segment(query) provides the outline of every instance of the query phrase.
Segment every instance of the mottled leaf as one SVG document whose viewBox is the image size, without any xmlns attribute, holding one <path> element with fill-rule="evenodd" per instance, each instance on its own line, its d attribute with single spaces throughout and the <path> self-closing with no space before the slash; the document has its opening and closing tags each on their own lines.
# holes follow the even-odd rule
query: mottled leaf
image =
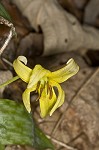
<svg viewBox="0 0 99 150">
<path fill-rule="evenodd" d="M 22 104 L 15 102 L 11 100 L 5 99 L 0 99 L 0 144 L 3 150 L 3 146 L 1 145 L 28 145 L 34 147 L 35 147 L 39 150 L 49 148 L 53 149 L 53 146 L 50 141 L 42 132 L 35 124 L 34 126 L 34 122 L 32 118 L 31 114 L 28 113 Z"/>
<path fill-rule="evenodd" d="M 28 145 L 33 146 L 33 129 L 32 120 L 31 116 L 27 112 L 23 106 L 23 105 L 20 104 L 10 100 L 5 99 L 1 99 L 0 102 L 0 143 L 4 145 L 15 144 Z"/>
</svg>

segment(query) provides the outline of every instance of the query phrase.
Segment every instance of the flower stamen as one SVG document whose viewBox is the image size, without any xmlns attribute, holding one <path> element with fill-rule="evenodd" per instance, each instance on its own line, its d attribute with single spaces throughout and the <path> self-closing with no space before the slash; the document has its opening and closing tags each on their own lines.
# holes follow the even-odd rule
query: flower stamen
<svg viewBox="0 0 99 150">
<path fill-rule="evenodd" d="M 37 92 L 39 88 L 41 83 L 42 82 L 38 81 L 36 89 Z"/>
<path fill-rule="evenodd" d="M 53 93 L 52 88 L 49 84 L 49 99 L 52 99 Z"/>
<path fill-rule="evenodd" d="M 43 85 L 41 85 L 40 90 L 39 98 L 40 96 L 41 98 L 42 93 L 44 88 Z"/>
<path fill-rule="evenodd" d="M 47 94 L 48 96 L 49 88 L 49 82 L 47 81 L 46 85 L 47 83 Z"/>
<path fill-rule="evenodd" d="M 39 95 L 36 100 L 37 102 L 40 98 L 40 97 Z"/>
</svg>

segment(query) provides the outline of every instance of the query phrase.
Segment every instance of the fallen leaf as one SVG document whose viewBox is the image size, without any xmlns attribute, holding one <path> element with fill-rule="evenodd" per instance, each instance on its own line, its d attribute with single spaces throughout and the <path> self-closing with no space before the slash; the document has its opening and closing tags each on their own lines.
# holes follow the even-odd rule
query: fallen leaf
<svg viewBox="0 0 99 150">
<path fill-rule="evenodd" d="M 23 14 L 23 15 L 27 17 L 31 24 L 34 29 L 38 32 L 39 30 L 39 25 L 44 35 L 44 54 L 46 55 L 63 52 L 66 51 L 76 50 L 80 48 L 85 48 L 90 49 L 88 48 L 95 49 L 99 49 L 99 30 L 96 29 L 86 25 L 82 26 L 80 24 L 74 16 L 70 14 L 62 8 L 56 0 L 46 0 L 48 1 L 42 0 L 28 0 L 30 1 L 24 0 L 13 0 L 13 4 L 14 2 L 19 8 Z"/>
<path fill-rule="evenodd" d="M 84 18 L 84 22 L 91 25 L 95 25 L 97 19 L 99 15 L 99 0 L 90 0 L 86 7 L 85 8 Z"/>
<path fill-rule="evenodd" d="M 82 0 L 81 1 L 78 0 L 78 2 L 75 0 L 58 0 L 59 4 L 66 10 L 70 13 L 74 15 L 79 21 L 82 21 L 82 14 L 83 16 L 82 10 L 81 10 L 76 7 L 79 7 L 79 4 L 81 8 L 82 6 L 83 8 L 82 4 L 83 6 L 82 1 Z M 84 0 L 83 1 L 84 4 Z M 85 0 L 85 1 L 86 1 L 87 0 Z M 80 1 L 80 4 L 79 3 Z"/>
<path fill-rule="evenodd" d="M 18 45 L 17 56 L 23 55 L 27 57 L 28 58 L 34 58 L 34 57 L 39 55 L 42 54 L 43 50 L 43 38 L 42 34 L 31 33 L 29 34 L 23 38 L 20 42 L 19 47 Z"/>
<path fill-rule="evenodd" d="M 77 8 L 82 9 L 84 9 L 84 7 L 88 2 L 90 0 L 79 0 L 81 1 L 77 0 L 74 0 L 74 2 L 77 7 Z"/>
</svg>

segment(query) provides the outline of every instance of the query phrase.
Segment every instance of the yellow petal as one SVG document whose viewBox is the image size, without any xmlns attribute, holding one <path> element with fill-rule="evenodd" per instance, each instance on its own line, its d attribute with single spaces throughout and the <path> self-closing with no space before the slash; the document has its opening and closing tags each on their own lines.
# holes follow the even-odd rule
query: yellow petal
<svg viewBox="0 0 99 150">
<path fill-rule="evenodd" d="M 58 90 L 58 95 L 57 100 L 55 104 L 51 110 L 50 113 L 50 117 L 52 115 L 54 111 L 64 103 L 65 95 L 64 91 L 63 90 L 59 84 L 53 81 L 48 82 L 53 86 L 57 88 Z"/>
<path fill-rule="evenodd" d="M 26 66 L 27 64 L 27 58 L 24 56 L 19 56 L 18 59 L 19 60 L 25 64 Z"/>
<path fill-rule="evenodd" d="M 29 113 L 31 112 L 30 99 L 30 90 L 26 89 L 23 94 L 22 96 L 24 105 Z"/>
<path fill-rule="evenodd" d="M 26 89 L 23 94 L 22 96 L 24 105 L 29 113 L 31 112 L 30 99 L 30 92 L 35 91 L 36 90 L 36 86 L 30 89 Z"/>
<path fill-rule="evenodd" d="M 40 101 L 40 105 L 41 117 L 43 118 L 47 116 L 50 112 L 53 107 L 53 106 L 56 102 L 56 96 L 54 91 L 52 88 L 52 97 L 50 100 L 50 95 L 48 94 L 47 96 L 46 91 L 46 87 L 43 91 L 39 101 Z"/>
<path fill-rule="evenodd" d="M 48 76 L 49 77 L 53 80 L 59 83 L 61 83 L 65 81 L 69 78 L 76 74 L 78 72 L 79 68 L 79 67 L 75 62 L 73 59 L 71 59 L 67 62 L 66 66 L 61 69 L 58 70 L 54 72 L 49 73 Z"/>
<path fill-rule="evenodd" d="M 23 81 L 28 83 L 29 81 L 30 76 L 32 71 L 33 70 L 23 64 L 24 62 L 26 65 L 27 60 L 26 57 L 22 56 L 19 56 L 13 63 L 13 65 L 14 69 L 17 74 Z M 22 64 L 22 62 L 23 62 L 23 63 Z"/>
<path fill-rule="evenodd" d="M 42 78 L 51 71 L 45 69 L 40 65 L 36 65 L 32 71 L 32 73 L 30 77 L 29 84 L 28 82 L 28 87 L 26 88 L 31 88 L 32 87 Z"/>
</svg>

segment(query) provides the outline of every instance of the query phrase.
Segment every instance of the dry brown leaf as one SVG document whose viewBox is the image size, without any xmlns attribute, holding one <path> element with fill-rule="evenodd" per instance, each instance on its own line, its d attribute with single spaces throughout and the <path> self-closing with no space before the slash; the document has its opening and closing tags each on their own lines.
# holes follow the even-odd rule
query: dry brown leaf
<svg viewBox="0 0 99 150">
<path fill-rule="evenodd" d="M 80 21 L 82 21 L 82 16 L 83 14 L 81 10 L 77 8 L 80 6 L 78 6 L 79 4 L 78 5 L 75 3 L 80 3 L 75 1 L 76 0 L 57 0 L 62 7 L 67 11 L 72 14 Z M 81 2 L 82 1 L 80 1 L 80 2 Z M 78 0 L 78 1 L 79 1 L 79 0 Z"/>
<path fill-rule="evenodd" d="M 32 33 L 29 34 L 23 38 L 22 39 L 20 42 L 19 47 L 18 45 L 17 56 L 22 55 L 26 56 L 28 58 L 32 57 L 32 58 L 36 56 L 41 55 L 43 52 L 43 38 L 42 34 Z"/>
<path fill-rule="evenodd" d="M 88 4 L 85 9 L 84 20 L 84 22 L 92 25 L 95 25 L 97 19 L 99 15 L 99 0 L 90 0 Z"/>
<path fill-rule="evenodd" d="M 74 0 L 75 4 L 79 9 L 83 9 L 86 4 L 89 0 Z"/>
<path fill-rule="evenodd" d="M 33 28 L 37 31 L 40 29 L 38 27 L 40 26 L 43 32 L 44 36 L 44 54 L 46 55 L 55 53 L 59 53 L 65 51 L 78 50 L 76 49 L 81 48 L 83 47 L 89 49 L 89 48 L 94 49 L 99 49 L 99 30 L 97 30 L 89 26 L 85 26 L 81 27 L 81 26 L 75 17 L 70 14 L 63 9 L 56 0 L 13 0 L 13 1 L 19 8 L 22 12 L 24 16 L 26 16 L 29 20 Z"/>
</svg>

